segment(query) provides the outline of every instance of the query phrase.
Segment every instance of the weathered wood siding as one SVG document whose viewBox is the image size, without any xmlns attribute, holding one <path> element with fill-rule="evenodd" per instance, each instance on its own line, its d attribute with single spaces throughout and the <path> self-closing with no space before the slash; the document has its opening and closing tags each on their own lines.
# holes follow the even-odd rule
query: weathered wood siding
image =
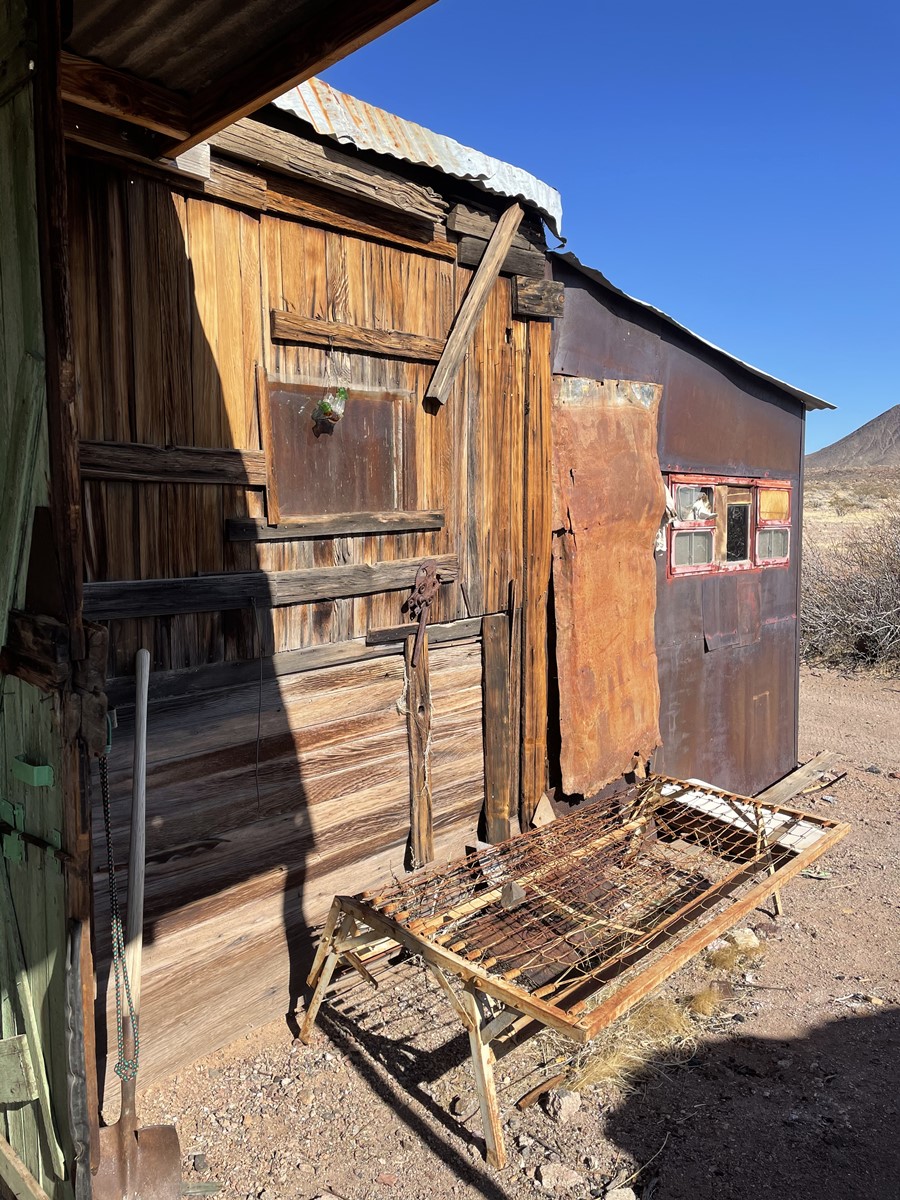
<svg viewBox="0 0 900 1200">
<path fill-rule="evenodd" d="M 25 6 L 12 0 L 0 0 L 0 43 L 4 48 L 3 92 L 0 101 L 0 333 L 0 645 L 5 640 L 9 610 L 24 602 L 34 509 L 49 502 L 49 460 L 46 412 L 46 369 L 40 274 L 35 145 L 33 48 L 26 45 Z M 0 1105 L 0 1131 L 36 1182 L 53 1198 L 71 1196 L 71 1180 L 62 1179 L 61 1154 L 71 1152 L 66 1109 L 66 1053 L 64 1023 L 66 932 L 66 888 L 58 862 L 36 845 L 27 845 L 15 836 L 3 836 L 0 851 L 12 894 L 12 912 L 5 900 L 0 911 L 0 1039 L 27 1034 L 33 1063 L 42 1063 L 49 1086 L 51 1114 L 37 1101 Z M 64 831 L 61 703 L 20 679 L 0 676 L 0 798 L 4 803 L 3 817 L 36 838 L 47 839 Z M 54 768 L 54 784 L 33 788 L 15 776 L 15 762 L 19 758 Z M 0 1179 L 10 1189 L 24 1187 L 5 1154 L 0 1162 Z M 38 1025 L 33 1039 L 23 1007 L 22 984 L 27 985 Z"/>
<path fill-rule="evenodd" d="M 391 243 L 391 226 L 370 236 L 239 208 L 176 190 L 157 180 L 74 159 L 71 164 L 73 286 L 82 437 L 88 440 L 262 451 L 255 368 L 283 380 L 400 393 L 408 453 L 403 469 L 402 508 L 444 512 L 442 529 L 261 543 L 226 539 L 227 519 L 265 514 L 261 485 L 85 480 L 86 581 L 157 579 L 223 572 L 277 571 L 456 555 L 459 579 L 441 588 L 430 620 L 451 620 L 471 615 L 507 610 L 512 583 L 527 591 L 524 502 L 526 397 L 538 408 L 549 385 L 548 327 L 512 317 L 512 279 L 498 278 L 448 404 L 433 412 L 421 402 L 435 364 L 272 341 L 270 310 L 444 340 L 472 272 L 441 253 Z M 294 1005 L 308 964 L 313 924 L 337 890 L 355 892 L 402 869 L 409 826 L 409 780 L 402 658 L 395 655 L 151 705 L 145 986 L 142 1019 L 142 1077 L 145 1083 Z M 137 647 L 150 647 L 155 671 L 177 670 L 339 643 L 403 621 L 403 591 L 279 607 L 110 621 L 110 675 L 129 676 Z M 430 769 L 436 853 L 445 856 L 476 832 L 484 797 L 481 646 L 478 642 L 431 646 L 432 731 Z M 113 782 L 118 865 L 124 878 L 131 746 L 127 713 L 114 739 Z M 109 936 L 101 824 L 95 811 L 97 931 Z"/>
</svg>

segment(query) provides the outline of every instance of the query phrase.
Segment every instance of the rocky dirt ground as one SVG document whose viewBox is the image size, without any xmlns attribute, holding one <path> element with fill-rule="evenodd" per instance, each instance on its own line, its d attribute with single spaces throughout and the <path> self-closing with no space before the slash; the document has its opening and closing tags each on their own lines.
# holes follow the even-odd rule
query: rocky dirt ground
<svg viewBox="0 0 900 1200">
<path fill-rule="evenodd" d="M 411 963 L 387 973 L 377 994 L 360 985 L 323 1009 L 314 1046 L 295 1045 L 284 1023 L 275 1023 L 144 1095 L 142 1120 L 177 1122 L 190 1192 L 233 1200 L 305 1200 L 324 1195 L 346 1200 L 486 1197 L 499 1200 L 555 1194 L 616 1200 L 748 1200 L 771 1195 L 797 1200 L 898 1200 L 900 1185 L 900 681 L 806 671 L 802 681 L 802 758 L 827 748 L 838 749 L 843 778 L 800 803 L 853 823 L 853 834 L 825 859 L 817 877 L 798 878 L 785 893 L 786 913 L 778 920 L 757 911 L 750 922 L 766 952 L 750 969 L 731 974 L 730 995 L 713 1018 L 692 1021 L 680 1044 L 659 1049 L 626 1087 L 588 1086 L 554 1118 L 540 1104 L 518 1113 L 512 1102 L 559 1067 L 563 1045 L 545 1036 L 505 1059 L 499 1067 L 510 1161 L 503 1173 L 490 1172 L 482 1161 L 479 1122 L 470 1080 L 467 1042 L 440 994 Z M 703 960 L 674 975 L 665 992 L 679 1004 L 723 973 Z"/>
</svg>

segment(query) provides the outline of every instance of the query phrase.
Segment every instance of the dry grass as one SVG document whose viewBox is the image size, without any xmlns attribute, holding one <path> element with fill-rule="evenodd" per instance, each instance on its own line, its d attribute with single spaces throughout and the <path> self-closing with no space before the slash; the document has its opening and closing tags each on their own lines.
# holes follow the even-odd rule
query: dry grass
<svg viewBox="0 0 900 1200">
<path fill-rule="evenodd" d="M 699 1018 L 709 1018 L 716 1015 L 733 995 L 733 989 L 724 981 L 714 981 L 686 1000 L 686 1008 L 695 1016 Z"/>
<path fill-rule="evenodd" d="M 613 1024 L 582 1050 L 573 1062 L 569 1086 L 575 1090 L 582 1090 L 600 1083 L 626 1094 L 632 1089 L 637 1079 L 648 1071 L 685 1062 L 693 1056 L 696 1046 L 694 1024 L 683 1007 L 669 998 L 656 997 L 645 1001 Z"/>
<path fill-rule="evenodd" d="M 707 951 L 706 960 L 708 965 L 715 969 L 720 970 L 728 974 L 736 974 L 759 962 L 764 957 L 765 949 L 762 945 L 750 948 L 743 948 L 729 941 L 726 945 Z"/>
</svg>

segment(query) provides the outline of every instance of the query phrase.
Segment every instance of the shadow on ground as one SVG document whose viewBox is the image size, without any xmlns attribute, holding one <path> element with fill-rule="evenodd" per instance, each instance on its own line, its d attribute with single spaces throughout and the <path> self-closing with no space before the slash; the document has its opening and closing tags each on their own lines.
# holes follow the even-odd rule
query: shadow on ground
<svg viewBox="0 0 900 1200">
<path fill-rule="evenodd" d="M 663 1148 L 643 1172 L 637 1191 L 658 1200 L 751 1200 L 771 1196 L 800 1200 L 896 1200 L 900 1195 L 900 1009 L 863 1016 L 848 1015 L 815 1028 L 806 1038 L 783 1041 L 741 1036 L 703 1046 L 691 1063 L 663 1075 L 649 1076 L 605 1117 L 604 1132 L 608 1140 L 643 1164 Z"/>
</svg>

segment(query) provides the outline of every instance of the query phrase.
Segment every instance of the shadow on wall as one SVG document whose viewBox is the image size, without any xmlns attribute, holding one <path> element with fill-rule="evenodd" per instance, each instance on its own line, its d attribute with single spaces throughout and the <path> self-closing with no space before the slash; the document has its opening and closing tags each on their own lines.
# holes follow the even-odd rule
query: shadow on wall
<svg viewBox="0 0 900 1200">
<path fill-rule="evenodd" d="M 606 1116 L 605 1132 L 609 1140 L 647 1167 L 636 1190 L 659 1200 L 752 1200 L 776 1196 L 799 1200 L 895 1200 L 900 1193 L 900 1009 L 869 1016 L 841 1018 L 814 1029 L 807 1037 L 785 1041 L 741 1036 L 704 1046 L 689 1064 L 665 1074 L 654 1073 Z"/>
<path fill-rule="evenodd" d="M 310 735 L 291 721 L 285 691 L 291 685 L 266 670 L 277 643 L 273 610 L 249 604 L 230 612 L 194 613 L 110 621 L 110 677 L 133 675 L 135 650 L 147 646 L 155 673 L 230 661 L 245 662 L 239 686 L 150 703 L 147 786 L 147 862 L 141 1038 L 143 1086 L 278 1012 L 292 1014 L 300 999 L 313 942 L 302 912 L 308 859 L 315 842 L 310 813 L 311 793 L 297 763 L 298 744 Z M 258 221 L 246 213 L 177 196 L 156 182 L 74 162 L 71 170 L 76 339 L 84 438 L 167 446 L 260 449 L 253 375 L 262 340 Z M 226 571 L 247 572 L 313 564 L 295 561 L 291 546 L 262 548 L 225 539 L 226 518 L 262 514 L 263 494 L 238 484 L 87 482 L 85 486 L 86 580 L 160 579 Z M 105 1007 L 113 992 L 110 976 L 110 905 L 99 781 L 94 763 L 93 810 L 98 1063 L 102 1097 L 114 1060 L 116 1037 Z M 131 800 L 133 705 L 122 702 L 110 760 L 113 832 L 121 908 L 124 918 Z M 260 325 L 240 309 L 242 285 Z M 106 1087 L 107 1105 L 116 1109 L 119 1089 Z"/>
</svg>

